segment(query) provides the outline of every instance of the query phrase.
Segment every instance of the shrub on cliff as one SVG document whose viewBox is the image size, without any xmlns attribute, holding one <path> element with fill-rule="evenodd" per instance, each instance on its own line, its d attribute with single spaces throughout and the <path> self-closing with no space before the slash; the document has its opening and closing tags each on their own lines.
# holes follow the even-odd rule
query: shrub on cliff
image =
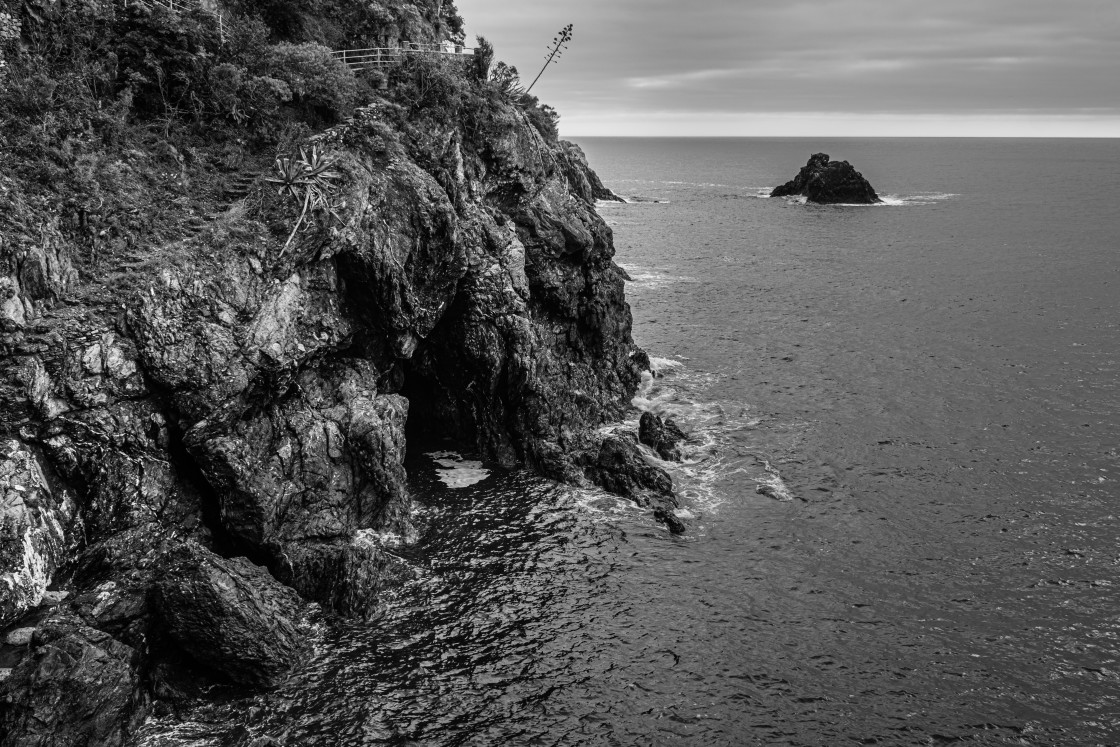
<svg viewBox="0 0 1120 747">
<path fill-rule="evenodd" d="M 173 13 L 157 6 L 153 11 L 143 7 L 129 6 L 115 46 L 118 65 L 116 83 L 132 89 L 135 112 L 140 115 L 190 114 L 197 120 L 201 119 L 207 107 L 205 84 L 209 69 L 221 52 L 222 44 L 219 32 L 211 16 L 200 11 L 193 11 L 182 14 Z"/>
<path fill-rule="evenodd" d="M 475 80 L 480 82 L 488 80 L 494 55 L 494 49 L 492 44 L 481 35 L 476 38 L 476 44 L 474 54 L 472 60 L 472 71 Z"/>
<path fill-rule="evenodd" d="M 499 61 L 491 70 L 484 85 L 510 103 L 524 111 L 530 123 L 546 141 L 557 142 L 559 136 L 558 129 L 559 115 L 551 106 L 541 104 L 538 98 L 527 92 L 516 67 Z"/>
<path fill-rule="evenodd" d="M 329 122 L 338 120 L 351 112 L 355 103 L 358 89 L 357 82 L 353 73 L 347 66 L 332 56 L 330 49 L 318 44 L 309 43 L 301 44 L 281 43 L 270 47 L 263 62 L 262 69 L 268 71 L 268 76 L 284 82 L 292 93 L 292 103 L 301 109 L 303 113 Z"/>
<path fill-rule="evenodd" d="M 405 107 L 409 119 L 437 119 L 446 123 L 457 119 L 464 102 L 466 83 L 460 60 L 446 59 L 440 55 L 408 55 L 400 57 L 388 73 L 394 85 L 394 98 Z"/>
<path fill-rule="evenodd" d="M 560 117 L 553 107 L 541 104 L 531 94 L 530 97 L 533 101 L 524 108 L 530 123 L 541 135 L 547 142 L 556 143 L 559 139 L 558 125 Z"/>
<path fill-rule="evenodd" d="M 223 63 L 213 67 L 209 73 L 209 98 L 215 112 L 226 116 L 232 122 L 238 125 L 251 124 L 255 134 L 266 132 L 274 121 L 280 106 L 291 101 L 293 97 L 291 89 L 284 81 L 267 76 L 253 76 L 243 68 L 231 63 Z"/>
</svg>

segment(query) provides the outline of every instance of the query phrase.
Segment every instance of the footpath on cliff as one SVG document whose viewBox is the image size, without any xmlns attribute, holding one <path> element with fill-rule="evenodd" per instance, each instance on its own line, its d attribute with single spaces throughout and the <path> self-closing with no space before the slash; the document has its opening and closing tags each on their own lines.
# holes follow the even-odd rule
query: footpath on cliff
<svg viewBox="0 0 1120 747">
<path fill-rule="evenodd" d="M 5 78 L 0 97 L 0 472 L 0 743 L 7 745 L 121 745 L 152 712 L 164 714 L 218 692 L 227 697 L 273 688 L 296 669 L 332 617 L 374 617 L 380 593 L 410 574 L 382 537 L 413 537 L 405 451 L 447 444 L 501 467 L 526 469 L 575 485 L 597 485 L 647 506 L 671 531 L 682 531 L 669 475 L 647 458 L 636 434 L 601 429 L 624 418 L 649 359 L 635 344 L 610 230 L 593 207 L 609 196 L 576 145 L 557 140 L 555 112 L 524 92 L 483 41 L 474 58 L 404 57 L 388 69 L 355 73 L 332 57 L 329 50 L 462 37 L 455 5 L 335 3 L 330 19 L 301 7 L 243 3 L 225 10 L 220 34 L 208 13 L 119 4 L 19 5 L 0 0 L 0 15 L 19 19 L 20 36 L 1 39 Z M 680 432 L 649 413 L 642 420 L 642 443 L 672 459 Z"/>
</svg>

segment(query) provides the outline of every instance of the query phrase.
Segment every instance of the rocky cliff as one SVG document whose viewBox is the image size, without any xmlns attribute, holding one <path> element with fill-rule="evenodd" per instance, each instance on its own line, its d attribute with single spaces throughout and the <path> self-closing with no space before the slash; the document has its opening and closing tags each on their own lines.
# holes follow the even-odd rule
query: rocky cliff
<svg viewBox="0 0 1120 747">
<path fill-rule="evenodd" d="M 871 184 L 846 161 L 831 161 L 828 154 L 818 153 L 812 155 L 807 163 L 794 179 L 773 189 L 770 195 L 775 197 L 796 196 L 804 196 L 810 202 L 824 204 L 875 204 L 881 201 Z"/>
<path fill-rule="evenodd" d="M 609 229 L 593 208 L 607 194 L 576 146 L 545 140 L 517 107 L 493 97 L 468 118 L 427 118 L 422 128 L 391 100 L 374 103 L 306 142 L 339 173 L 332 208 L 288 239 L 301 207 L 261 178 L 199 228 L 142 248 L 130 262 L 77 275 L 75 254 L 56 220 L 33 221 L 19 182 L 3 178 L 0 193 L 6 211 L 0 265 L 0 625 L 35 629 L 13 636 L 1 652 L 0 743 L 23 745 L 120 745 L 152 703 L 199 695 L 209 684 L 270 688 L 298 665 L 324 615 L 366 616 L 375 613 L 379 590 L 407 576 L 382 539 L 408 543 L 412 533 L 405 452 L 445 443 L 505 467 L 521 467 L 579 485 L 594 481 L 651 507 L 676 530 L 671 481 L 624 436 L 602 437 L 595 429 L 624 415 L 648 360 L 631 340 L 631 319 Z"/>
</svg>

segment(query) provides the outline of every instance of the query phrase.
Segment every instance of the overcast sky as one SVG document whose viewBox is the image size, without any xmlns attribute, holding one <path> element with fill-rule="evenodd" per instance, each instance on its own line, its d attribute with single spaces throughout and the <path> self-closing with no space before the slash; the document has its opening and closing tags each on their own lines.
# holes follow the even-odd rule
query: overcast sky
<svg viewBox="0 0 1120 747">
<path fill-rule="evenodd" d="M 566 23 L 574 23 L 575 39 L 559 64 L 549 69 L 532 92 L 560 111 L 562 135 L 1070 135 L 1120 137 L 1120 0 L 548 0 L 456 0 L 471 40 L 480 33 L 495 45 L 496 57 L 518 67 L 527 83 L 535 76 L 551 39 Z"/>
</svg>

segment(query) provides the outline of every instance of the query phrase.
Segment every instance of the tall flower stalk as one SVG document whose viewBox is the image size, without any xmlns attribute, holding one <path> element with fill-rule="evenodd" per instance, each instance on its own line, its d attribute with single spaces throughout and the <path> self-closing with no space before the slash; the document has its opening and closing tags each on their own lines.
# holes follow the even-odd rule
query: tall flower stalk
<svg viewBox="0 0 1120 747">
<path fill-rule="evenodd" d="M 548 49 L 549 53 L 546 57 L 546 62 L 536 77 L 526 90 L 526 94 L 530 92 L 537 81 L 538 81 L 550 64 L 558 63 L 563 51 L 567 49 L 573 35 L 573 24 L 567 24 L 552 41 Z"/>
</svg>

